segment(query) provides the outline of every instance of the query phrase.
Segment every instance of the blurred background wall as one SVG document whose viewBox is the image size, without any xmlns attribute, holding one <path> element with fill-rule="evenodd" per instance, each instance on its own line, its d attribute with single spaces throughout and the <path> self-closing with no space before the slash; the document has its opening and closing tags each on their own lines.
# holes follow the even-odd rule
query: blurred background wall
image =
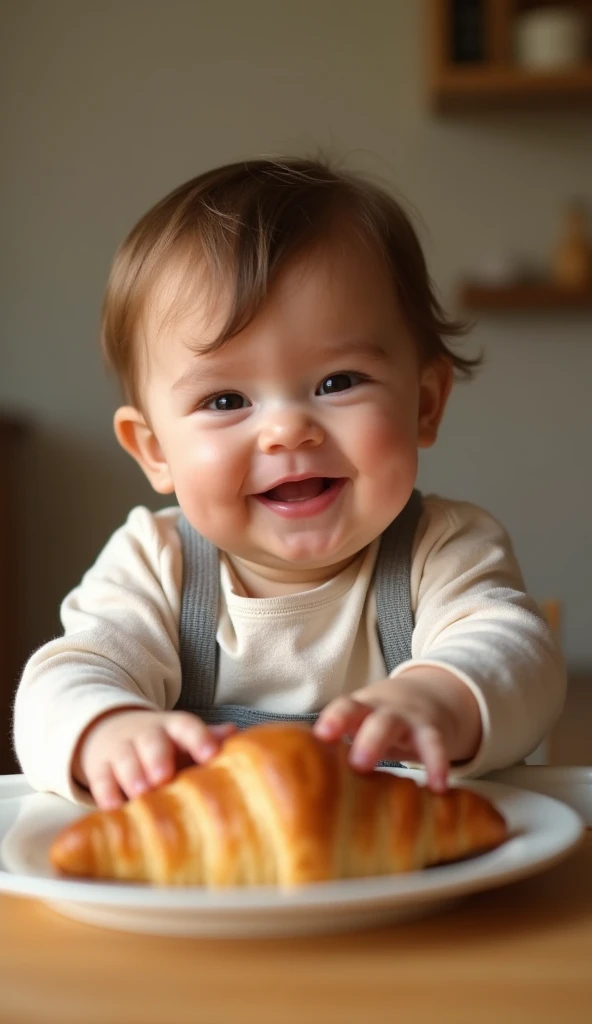
<svg viewBox="0 0 592 1024">
<path fill-rule="evenodd" d="M 590 200 L 592 193 L 592 124 L 589 112 L 511 113 L 438 118 L 428 111 L 425 96 L 423 3 L 408 0 L 300 0 L 296 5 L 270 0 L 10 0 L 1 4 L 2 232 L 0 407 L 28 418 L 31 429 L 23 449 L 24 617 L 27 649 L 59 630 L 57 605 L 134 503 L 159 504 L 133 463 L 118 450 L 110 428 L 117 393 L 102 369 L 96 340 L 101 296 L 114 248 L 141 213 L 173 186 L 213 165 L 258 154 L 327 152 L 353 169 L 370 172 L 406 200 L 416 212 L 431 271 L 446 303 L 453 309 L 457 282 L 487 252 L 504 249 L 545 263 L 557 240 L 562 206 L 573 194 Z M 484 350 L 487 362 L 476 382 L 456 387 L 438 446 L 422 459 L 421 488 L 483 504 L 501 518 L 510 531 L 530 589 L 538 599 L 555 598 L 564 603 L 563 643 L 572 665 L 591 665 L 592 501 L 591 441 L 592 321 L 589 314 L 484 316 L 473 332 L 468 351 Z"/>
</svg>

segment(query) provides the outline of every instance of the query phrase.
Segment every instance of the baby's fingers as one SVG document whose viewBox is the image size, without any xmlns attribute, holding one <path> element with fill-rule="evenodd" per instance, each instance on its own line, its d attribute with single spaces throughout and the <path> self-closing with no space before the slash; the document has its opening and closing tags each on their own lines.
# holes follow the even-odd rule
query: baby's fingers
<svg viewBox="0 0 592 1024">
<path fill-rule="evenodd" d="M 120 745 L 112 758 L 102 762 L 88 772 L 88 784 L 91 794 L 99 808 L 107 811 L 121 806 L 125 798 L 133 798 L 146 791 L 150 786 L 140 760 L 131 741 L 126 741 Z"/>
<path fill-rule="evenodd" d="M 409 734 L 409 724 L 397 714 L 389 710 L 381 709 L 376 710 L 368 709 L 373 712 L 367 716 L 359 730 L 352 745 L 349 760 L 353 767 L 361 771 L 371 771 L 378 761 L 386 757 L 391 748 L 399 746 Z"/>
<path fill-rule="evenodd" d="M 330 703 L 320 714 L 313 728 L 313 732 L 320 738 L 330 742 L 338 740 L 345 736 L 354 736 L 366 718 L 372 713 L 372 708 L 349 697 L 340 697 Z"/>
<path fill-rule="evenodd" d="M 146 778 L 151 787 L 160 785 L 172 779 L 176 770 L 176 754 L 174 742 L 161 725 L 156 725 L 139 734 L 135 743 L 135 747 Z"/>
<path fill-rule="evenodd" d="M 93 774 L 88 780 L 88 783 L 91 794 L 97 805 L 102 810 L 114 810 L 121 806 L 124 802 L 125 798 L 117 782 L 112 768 L 110 763 L 104 762 Z"/>
<path fill-rule="evenodd" d="M 135 745 L 130 739 L 121 743 L 117 750 L 116 755 L 112 758 L 111 767 L 116 781 L 125 795 L 131 799 L 140 795 L 152 788 Z"/>
<path fill-rule="evenodd" d="M 219 751 L 224 739 L 237 729 L 232 723 L 208 727 L 200 718 L 190 713 L 180 712 L 174 712 L 166 720 L 164 727 L 169 736 L 180 750 L 187 752 L 196 763 L 203 763 L 207 761 Z"/>
<path fill-rule="evenodd" d="M 449 760 L 441 733 L 432 726 L 423 725 L 416 727 L 414 734 L 415 744 L 420 761 L 424 764 L 426 770 L 428 786 L 435 792 L 446 792 L 449 767 Z"/>
</svg>

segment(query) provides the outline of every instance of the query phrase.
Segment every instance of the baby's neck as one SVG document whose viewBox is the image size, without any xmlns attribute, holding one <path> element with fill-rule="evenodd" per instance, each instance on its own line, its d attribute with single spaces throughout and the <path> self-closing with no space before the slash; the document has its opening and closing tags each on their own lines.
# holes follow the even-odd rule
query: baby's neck
<svg viewBox="0 0 592 1024">
<path fill-rule="evenodd" d="M 320 586 L 340 573 L 359 556 L 360 552 L 334 565 L 312 569 L 302 570 L 287 569 L 256 564 L 227 554 L 226 556 L 241 596 L 256 598 L 270 598 L 305 592 Z"/>
</svg>

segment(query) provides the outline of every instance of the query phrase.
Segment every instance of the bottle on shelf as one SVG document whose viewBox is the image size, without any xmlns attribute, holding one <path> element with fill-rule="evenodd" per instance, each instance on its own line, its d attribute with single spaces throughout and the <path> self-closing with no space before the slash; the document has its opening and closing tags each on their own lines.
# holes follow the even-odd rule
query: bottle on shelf
<svg viewBox="0 0 592 1024">
<path fill-rule="evenodd" d="M 453 0 L 451 11 L 451 56 L 453 63 L 458 64 L 476 63 L 484 61 L 486 55 L 485 38 L 484 9 L 483 0 Z"/>
<path fill-rule="evenodd" d="M 586 211 L 582 203 L 573 201 L 566 207 L 562 235 L 553 257 L 551 269 L 552 280 L 558 286 L 568 289 L 583 289 L 592 288 L 592 242 L 588 233 Z"/>
</svg>

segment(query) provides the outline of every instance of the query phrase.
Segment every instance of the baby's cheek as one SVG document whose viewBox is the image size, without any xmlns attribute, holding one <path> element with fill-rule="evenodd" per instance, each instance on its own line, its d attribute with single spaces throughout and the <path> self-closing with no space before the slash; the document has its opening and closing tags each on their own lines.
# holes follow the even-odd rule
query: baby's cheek
<svg viewBox="0 0 592 1024">
<path fill-rule="evenodd" d="M 361 506 L 367 509 L 369 514 L 375 509 L 386 515 L 388 521 L 400 512 L 415 484 L 418 465 L 417 449 L 412 435 L 401 425 L 396 425 L 391 421 L 374 421 L 368 423 L 360 437 L 360 449 L 357 467 L 359 473 L 358 484 L 358 494 Z"/>
<path fill-rule="evenodd" d="M 241 499 L 241 490 L 246 472 L 244 462 L 233 447 L 224 443 L 221 439 L 198 439 L 187 444 L 181 460 L 177 465 L 175 488 L 179 501 L 194 527 L 219 543 L 218 531 L 224 532 L 230 527 L 235 529 L 240 525 L 236 520 L 241 516 L 244 503 Z M 224 537 L 224 544 L 229 543 Z"/>
<path fill-rule="evenodd" d="M 192 441 L 188 450 L 188 458 L 193 464 L 196 471 L 200 471 L 204 473 L 215 472 L 223 462 L 228 461 L 230 453 L 228 444 L 225 446 L 221 437 L 208 438 L 200 436 Z"/>
<path fill-rule="evenodd" d="M 198 486 L 212 497 L 223 497 L 238 488 L 245 472 L 238 454 L 232 445 L 224 442 L 221 436 L 217 438 L 197 438 L 188 445 L 184 458 L 186 466 L 185 474 L 189 479 L 192 486 Z"/>
<path fill-rule="evenodd" d="M 356 444 L 359 453 L 358 458 L 359 464 L 371 471 L 378 472 L 387 467 L 391 467 L 417 461 L 417 446 L 414 431 L 404 417 L 400 419 L 383 414 L 382 416 L 369 416 L 359 425 L 360 429 L 356 434 Z"/>
</svg>

